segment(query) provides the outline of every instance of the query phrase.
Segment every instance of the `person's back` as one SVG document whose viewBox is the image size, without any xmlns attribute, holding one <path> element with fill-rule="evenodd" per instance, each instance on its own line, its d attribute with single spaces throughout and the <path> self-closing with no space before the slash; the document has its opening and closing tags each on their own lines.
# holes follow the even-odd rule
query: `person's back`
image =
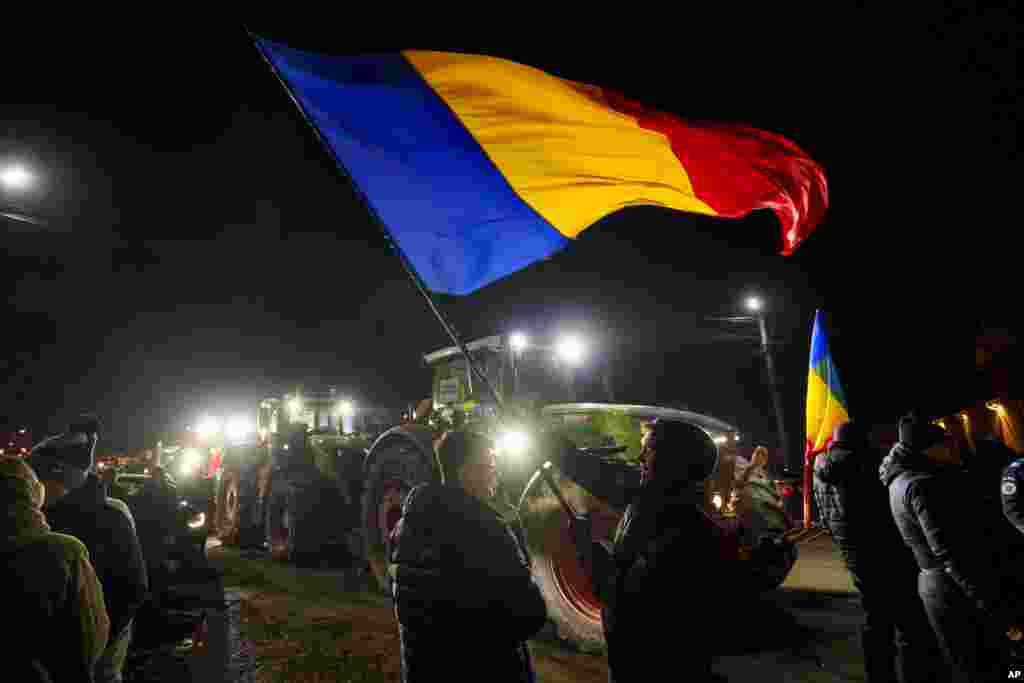
<svg viewBox="0 0 1024 683">
<path fill-rule="evenodd" d="M 90 563 L 86 547 L 74 537 L 51 532 L 40 509 L 43 489 L 28 466 L 16 458 L 0 455 L 0 584 L 9 588 L 3 597 L 5 609 L 14 619 L 5 637 L 4 679 L 22 682 L 93 681 L 93 666 L 108 643 L 109 623 L 101 587 Z"/>
<path fill-rule="evenodd" d="M 131 637 L 131 624 L 147 593 L 147 575 L 141 549 L 130 515 L 126 515 L 121 507 L 106 496 L 103 484 L 92 471 L 94 466 L 93 454 L 98 437 L 98 423 L 93 418 L 70 426 L 66 433 L 45 439 L 32 449 L 29 460 L 46 489 L 46 515 L 53 530 L 73 536 L 81 541 L 89 551 L 91 560 L 102 585 L 110 622 L 111 642 L 95 671 L 96 678 L 107 683 L 118 683 Z"/>
<path fill-rule="evenodd" d="M 847 423 L 836 430 L 837 438 L 828 450 L 816 458 L 814 466 L 814 494 L 822 522 L 828 528 L 850 571 L 855 573 L 862 563 L 870 564 L 869 570 L 878 565 L 886 565 L 889 572 L 898 558 L 910 572 L 916 573 L 916 566 L 901 537 L 890 510 L 888 489 L 879 481 L 878 469 L 883 459 L 882 453 L 869 446 L 865 438 L 847 437 L 842 428 L 854 423 Z"/>
</svg>

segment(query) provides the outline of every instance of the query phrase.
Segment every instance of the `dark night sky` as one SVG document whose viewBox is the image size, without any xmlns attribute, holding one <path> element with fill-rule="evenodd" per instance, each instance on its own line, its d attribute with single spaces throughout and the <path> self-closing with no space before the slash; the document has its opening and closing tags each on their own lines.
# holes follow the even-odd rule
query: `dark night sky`
<svg viewBox="0 0 1024 683">
<path fill-rule="evenodd" d="M 681 404 L 735 421 L 759 438 L 772 439 L 773 416 L 754 343 L 729 339 L 706 317 L 733 314 L 746 292 L 759 291 L 769 300 L 790 429 L 800 440 L 810 325 L 816 306 L 827 311 L 835 357 L 855 415 L 888 420 L 917 402 L 939 410 L 956 407 L 969 391 L 973 337 L 981 324 L 1014 326 L 1020 305 L 1007 306 L 1019 258 L 1013 243 L 1017 101 L 1017 30 L 1014 12 L 951 9 L 932 15 L 857 14 L 809 16 L 783 26 L 651 37 L 639 29 L 569 44 L 558 29 L 520 33 L 512 40 L 466 26 L 452 37 L 423 27 L 417 34 L 373 29 L 375 22 L 318 30 L 253 20 L 250 29 L 299 47 L 339 53 L 411 47 L 488 53 L 521 61 L 572 79 L 614 87 L 634 98 L 687 117 L 739 121 L 786 134 L 824 165 L 833 203 L 825 222 L 794 257 L 781 258 L 774 215 L 724 221 L 644 208 L 622 211 L 589 230 L 567 251 L 465 299 L 440 298 L 457 326 L 468 338 L 521 327 L 541 333 L 570 328 L 615 333 L 628 342 L 621 389 L 623 400 Z M 24 158 L 41 171 L 43 184 L 18 204 L 52 220 L 46 230 L 2 221 L 6 291 L 4 381 L 0 415 L 42 428 L 58 429 L 76 412 L 93 408 L 109 426 L 112 445 L 133 447 L 205 410 L 250 409 L 253 400 L 296 383 L 320 381 L 345 387 L 363 402 L 413 401 L 428 394 L 429 377 L 417 357 L 447 341 L 329 159 L 238 26 L 184 24 L 136 32 L 110 29 L 24 38 L 13 81 L 6 75 L 0 116 L 0 156 Z"/>
</svg>

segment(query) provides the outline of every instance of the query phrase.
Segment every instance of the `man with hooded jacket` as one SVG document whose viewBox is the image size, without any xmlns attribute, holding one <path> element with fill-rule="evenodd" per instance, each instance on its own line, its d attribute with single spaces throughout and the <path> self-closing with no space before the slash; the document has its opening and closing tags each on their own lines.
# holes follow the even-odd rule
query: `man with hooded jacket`
<svg viewBox="0 0 1024 683">
<path fill-rule="evenodd" d="M 93 472 L 94 452 L 99 430 L 96 419 L 86 419 L 70 426 L 66 433 L 45 440 L 33 448 L 28 460 L 46 489 L 46 515 L 53 530 L 79 539 L 87 548 L 102 585 L 110 622 L 110 643 L 97 665 L 95 674 L 98 682 L 119 683 L 122 679 L 122 670 L 131 636 L 131 627 L 135 614 L 146 598 L 148 582 L 141 548 L 131 519 L 116 505 L 108 501 L 102 483 Z"/>
<path fill-rule="evenodd" d="M 16 620 L 6 630 L 3 669 L 4 679 L 21 683 L 92 682 L 95 664 L 107 645 L 109 625 L 102 589 L 91 564 L 85 546 L 75 538 L 52 532 L 41 509 L 46 492 L 33 471 L 22 459 L 11 456 L 0 456 L 0 584 L 8 588 L 3 596 L 5 610 Z"/>
<path fill-rule="evenodd" d="M 860 595 L 866 621 L 860 629 L 867 681 L 873 682 L 923 683 L 947 679 L 935 666 L 940 653 L 917 589 L 918 567 L 914 557 L 904 543 L 890 510 L 888 490 L 878 481 L 878 470 L 883 456 L 869 445 L 866 431 L 856 422 L 851 421 L 836 426 L 829 450 L 817 458 L 814 465 L 814 495 L 823 524 L 828 528 Z"/>
<path fill-rule="evenodd" d="M 580 558 L 605 606 L 602 613 L 611 683 L 664 680 L 698 682 L 726 680 L 712 672 L 712 636 L 718 629 L 707 618 L 720 610 L 720 597 L 732 588 L 733 579 L 726 570 L 734 563 L 719 561 L 726 546 L 721 529 L 703 512 L 696 485 L 714 473 L 719 455 L 711 437 L 700 428 L 683 422 L 656 420 L 645 425 L 641 445 L 641 487 L 617 528 L 611 550 L 593 542 L 586 517 L 575 520 L 573 534 Z"/>
<path fill-rule="evenodd" d="M 948 666 L 973 683 L 1006 679 L 1000 645 L 1006 641 L 1005 633 L 1013 618 L 1001 605 L 996 572 L 999 549 L 992 547 L 977 527 L 975 516 L 964 514 L 962 492 L 972 486 L 953 447 L 950 435 L 937 426 L 915 415 L 908 415 L 899 422 L 899 441 L 884 460 L 879 470 L 882 482 L 888 487 L 891 512 L 905 543 L 912 550 L 919 568 L 918 591 Z"/>
<path fill-rule="evenodd" d="M 408 494 L 399 523 L 392 535 L 391 565 L 396 616 L 399 623 L 403 683 L 415 683 L 448 680 L 478 680 L 499 683 L 533 683 L 535 678 L 527 640 L 538 632 L 548 620 L 544 600 L 531 575 L 530 562 L 518 536 L 491 504 L 497 485 L 496 464 L 489 440 L 466 430 L 446 433 L 435 449 L 443 483 L 419 485 Z M 450 656 L 453 641 L 458 643 L 460 655 L 456 660 Z"/>
</svg>

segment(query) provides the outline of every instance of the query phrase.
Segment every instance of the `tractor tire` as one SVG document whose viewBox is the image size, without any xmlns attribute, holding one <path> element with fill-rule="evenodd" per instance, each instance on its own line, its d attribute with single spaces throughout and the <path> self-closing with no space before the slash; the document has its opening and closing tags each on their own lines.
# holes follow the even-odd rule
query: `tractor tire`
<svg viewBox="0 0 1024 683">
<path fill-rule="evenodd" d="M 231 547 L 238 547 L 240 539 L 241 518 L 240 511 L 240 470 L 236 465 L 225 466 L 222 474 L 216 504 L 216 518 L 215 522 L 217 535 L 223 545 Z"/>
<path fill-rule="evenodd" d="M 288 529 L 287 540 L 289 562 L 299 567 L 307 567 L 340 569 L 352 567 L 358 559 L 351 554 L 349 536 L 360 529 L 354 506 L 346 505 L 342 492 L 338 490 L 334 482 L 323 479 L 318 479 L 295 489 L 287 498 L 286 516 Z"/>
<path fill-rule="evenodd" d="M 544 598 L 550 619 L 559 638 L 571 644 L 581 651 L 596 654 L 606 650 L 601 612 L 604 605 L 595 593 L 590 578 L 578 560 L 567 517 L 561 505 L 544 483 L 540 482 L 543 492 L 527 501 L 521 515 L 533 576 Z M 563 494 L 577 512 L 589 514 L 593 525 L 593 542 L 609 544 L 623 513 L 572 482 L 562 479 L 558 484 Z"/>
<path fill-rule="evenodd" d="M 276 560 L 287 560 L 288 552 L 289 520 L 287 512 L 287 493 L 283 493 L 273 488 L 265 497 L 264 517 L 265 521 L 265 536 L 272 558 Z"/>
<path fill-rule="evenodd" d="M 392 587 L 389 569 L 389 536 L 401 515 L 402 505 L 411 488 L 421 484 L 436 481 L 436 476 L 430 455 L 424 452 L 421 447 L 410 439 L 394 438 L 376 447 L 371 455 L 372 459 L 364 483 L 361 505 L 363 541 L 367 561 L 380 589 L 390 596 Z"/>
</svg>

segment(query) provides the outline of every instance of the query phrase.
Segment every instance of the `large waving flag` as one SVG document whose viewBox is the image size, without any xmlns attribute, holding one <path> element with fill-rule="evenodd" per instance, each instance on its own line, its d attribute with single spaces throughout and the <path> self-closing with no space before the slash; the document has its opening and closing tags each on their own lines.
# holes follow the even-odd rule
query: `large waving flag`
<svg viewBox="0 0 1024 683">
<path fill-rule="evenodd" d="M 779 135 L 743 126 L 690 123 L 643 106 L 602 88 L 568 81 L 505 59 L 476 55 L 422 51 L 342 57 L 313 54 L 257 38 L 257 44 L 430 290 L 464 295 L 553 254 L 599 219 L 626 206 L 652 205 L 712 216 L 740 217 L 756 209 L 771 208 L 781 221 L 785 254 L 791 253 L 821 221 L 828 202 L 824 171 L 797 146 Z"/>
<path fill-rule="evenodd" d="M 849 421 L 848 407 L 838 374 L 830 354 L 821 311 L 817 310 L 812 334 L 806 410 L 806 453 L 811 457 L 829 448 L 834 428 L 838 425 Z"/>
</svg>

